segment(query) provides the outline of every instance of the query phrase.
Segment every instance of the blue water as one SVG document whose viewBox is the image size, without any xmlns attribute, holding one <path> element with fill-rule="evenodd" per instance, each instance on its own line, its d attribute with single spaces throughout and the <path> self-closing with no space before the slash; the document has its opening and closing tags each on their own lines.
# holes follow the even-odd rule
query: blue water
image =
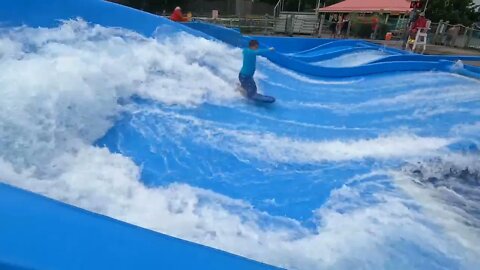
<svg viewBox="0 0 480 270">
<path fill-rule="evenodd" d="M 6 23 L 0 32 L 0 88 L 4 97 L 0 102 L 0 129 L 5 134 L 0 141 L 0 178 L 6 182 L 96 212 L 147 228 L 289 269 L 476 269 L 480 262 L 480 205 L 479 182 L 480 80 L 458 74 L 475 74 L 475 68 L 404 53 L 357 41 L 258 37 L 263 46 L 278 46 L 278 51 L 258 60 L 257 81 L 260 91 L 277 99 L 274 104 L 256 104 L 244 99 L 235 89 L 241 62 L 241 50 L 235 46 L 251 38 L 214 26 L 196 25 L 204 34 L 157 17 L 99 1 L 87 0 L 95 9 L 69 0 L 70 9 L 63 9 L 65 3 L 51 0 L 57 4 L 47 13 L 27 11 L 21 19 L 0 11 L 1 19 L 27 25 L 17 28 Z M 371 65 L 377 57 L 394 60 Z M 314 64 L 318 59 L 331 64 L 322 67 Z M 118 16 L 97 16 L 114 10 Z M 83 17 L 58 23 L 58 18 L 69 18 Z M 31 17 L 31 13 L 40 14 L 45 17 Z"/>
<path fill-rule="evenodd" d="M 248 202 L 256 209 L 272 216 L 286 217 L 299 222 L 314 234 L 326 217 L 313 214 L 319 209 L 331 209 L 341 215 L 349 215 L 356 211 L 365 211 L 375 205 L 385 203 L 381 196 L 390 196 L 405 199 L 404 205 L 412 212 L 424 213 L 420 202 L 398 187 L 387 171 L 402 169 L 429 158 L 446 155 L 450 141 L 478 141 L 478 135 L 457 137 L 452 130 L 459 124 L 474 125 L 478 122 L 479 81 L 451 74 L 430 72 L 389 74 L 340 80 L 333 80 L 290 76 L 262 61 L 259 69 L 263 78 L 257 81 L 264 92 L 277 98 L 274 105 L 257 105 L 241 99 L 225 104 L 203 104 L 194 108 L 179 106 L 168 106 L 137 98 L 130 100 L 134 113 L 127 113 L 97 144 L 130 157 L 142 167 L 142 178 L 146 185 L 154 187 L 176 182 L 184 183 Z M 383 266 L 387 268 L 470 268 L 470 263 L 465 264 L 415 240 L 398 238 L 383 243 L 395 251 Z M 450 140 L 431 149 L 417 150 L 431 141 L 414 141 L 417 137 Z M 469 197 L 475 211 L 467 215 L 478 227 L 478 198 Z M 423 222 L 442 238 L 444 228 L 425 217 Z M 348 195 L 339 199 L 331 194 L 344 189 L 354 190 L 359 197 Z M 371 145 L 355 145 L 357 141 L 387 138 L 385 142 L 378 142 Z M 429 166 L 439 166 L 448 171 L 448 165 L 434 163 Z M 336 147 L 335 142 L 344 142 L 345 146 Z M 413 264 L 403 260 L 406 256 Z M 402 152 L 403 146 L 411 149 Z M 361 180 L 351 180 L 363 175 Z M 478 188 L 476 183 L 470 188 Z M 264 226 L 273 226 L 267 222 Z"/>
<path fill-rule="evenodd" d="M 440 100 L 433 95 L 467 89 L 471 92 L 479 85 L 477 81 L 447 74 L 435 73 L 410 73 L 353 78 L 330 83 L 326 80 L 323 84 L 310 83 L 289 78 L 267 65 L 261 65 L 260 70 L 267 78 L 258 81 L 266 93 L 277 97 L 278 103 L 271 105 L 260 105 L 241 100 L 222 105 L 204 104 L 194 108 L 185 108 L 181 106 L 168 106 L 140 99 L 132 99 L 135 114 L 126 113 L 98 144 L 108 146 L 111 150 L 132 157 L 136 163 L 142 165 L 142 178 L 149 185 L 163 185 L 176 180 L 250 202 L 257 208 L 274 215 L 286 216 L 306 223 L 312 218 L 311 213 L 326 201 L 331 191 L 340 187 L 354 176 L 364 174 L 378 168 L 395 168 L 403 164 L 402 156 L 377 160 L 375 156 L 358 157 L 332 158 L 320 148 L 311 149 L 312 153 L 303 153 L 300 161 L 295 157 L 277 160 L 262 152 L 264 147 L 295 148 L 287 144 L 300 141 L 317 143 L 333 141 L 372 139 L 399 133 L 407 133 L 411 136 L 451 138 L 451 129 L 458 123 L 475 123 L 478 118 L 470 116 L 470 110 L 475 110 L 479 99 L 478 92 L 470 93 L 468 99 L 456 101 Z M 456 111 L 414 117 L 427 104 L 427 111 L 454 105 Z M 256 139 L 261 140 L 258 152 L 252 156 L 241 154 L 243 145 L 255 149 Z M 286 145 L 277 145 L 277 138 L 288 138 Z M 251 141 L 243 142 L 236 135 L 251 136 Z M 401 81 L 415 78 L 408 85 Z M 319 154 L 319 158 L 310 158 L 309 154 Z M 405 97 L 405 100 L 393 101 L 399 97 Z M 275 136 L 270 140 L 262 137 Z M 383 102 L 388 105 L 376 105 Z M 430 76 L 436 80 L 426 79 Z"/>
</svg>

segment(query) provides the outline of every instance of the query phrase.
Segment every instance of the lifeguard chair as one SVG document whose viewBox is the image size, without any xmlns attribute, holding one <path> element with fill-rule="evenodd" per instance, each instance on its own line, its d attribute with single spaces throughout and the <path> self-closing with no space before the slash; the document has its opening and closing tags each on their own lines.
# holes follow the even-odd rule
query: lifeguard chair
<svg viewBox="0 0 480 270">
<path fill-rule="evenodd" d="M 426 27 L 422 28 L 418 28 L 418 30 L 416 34 L 415 39 L 413 42 L 412 51 L 415 51 L 416 47 L 419 46 L 423 46 L 422 53 L 423 54 L 426 49 L 427 43 L 427 39 L 428 31 L 430 30 L 431 22 L 430 20 L 427 20 L 426 25 Z M 407 50 L 410 44 L 407 43 Z"/>
</svg>

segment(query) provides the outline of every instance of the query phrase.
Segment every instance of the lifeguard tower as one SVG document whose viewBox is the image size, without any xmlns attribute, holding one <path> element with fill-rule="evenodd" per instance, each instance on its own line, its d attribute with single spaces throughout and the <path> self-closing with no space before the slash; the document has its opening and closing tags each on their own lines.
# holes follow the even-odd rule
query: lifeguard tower
<svg viewBox="0 0 480 270">
<path fill-rule="evenodd" d="M 427 41 L 427 37 L 429 29 L 430 31 L 431 21 L 429 20 L 427 20 L 426 25 L 426 27 L 420 28 L 419 27 L 413 42 L 413 46 L 411 48 L 412 51 L 415 51 L 418 45 L 419 46 L 423 46 L 422 51 L 422 55 L 426 49 Z M 407 44 L 406 47 L 407 50 L 411 44 Z"/>
</svg>

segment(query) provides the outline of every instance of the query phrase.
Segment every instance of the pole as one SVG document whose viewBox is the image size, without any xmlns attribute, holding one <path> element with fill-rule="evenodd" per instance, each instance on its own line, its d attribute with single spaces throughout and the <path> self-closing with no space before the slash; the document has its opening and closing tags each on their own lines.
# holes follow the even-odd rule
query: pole
<svg viewBox="0 0 480 270">
<path fill-rule="evenodd" d="M 301 0 L 299 0 L 298 4 L 298 8 L 297 11 L 300 12 L 301 4 Z"/>
<path fill-rule="evenodd" d="M 429 0 L 427 0 L 424 8 L 423 12 L 425 12 L 429 3 Z"/>
<path fill-rule="evenodd" d="M 317 36 L 318 37 L 320 38 L 321 36 L 321 34 L 323 30 L 323 26 L 325 19 L 325 14 L 321 14 L 319 24 Z"/>
<path fill-rule="evenodd" d="M 347 31 L 346 36 L 348 39 L 350 35 L 351 25 L 351 21 L 349 18 L 348 23 Z"/>
<path fill-rule="evenodd" d="M 441 29 L 443 26 L 443 20 L 440 20 L 438 24 L 438 26 L 436 30 L 433 38 L 434 44 L 438 44 L 437 40 L 438 38 L 439 33 L 441 33 Z"/>
</svg>

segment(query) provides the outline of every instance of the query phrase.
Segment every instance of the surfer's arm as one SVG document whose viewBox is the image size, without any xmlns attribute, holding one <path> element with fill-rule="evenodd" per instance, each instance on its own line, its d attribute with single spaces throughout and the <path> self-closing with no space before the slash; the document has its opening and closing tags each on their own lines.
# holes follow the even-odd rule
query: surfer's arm
<svg viewBox="0 0 480 270">
<path fill-rule="evenodd" d="M 259 49 L 254 52 L 258 55 L 266 53 L 274 50 L 274 49 L 272 46 L 271 48 L 265 49 Z"/>
</svg>

